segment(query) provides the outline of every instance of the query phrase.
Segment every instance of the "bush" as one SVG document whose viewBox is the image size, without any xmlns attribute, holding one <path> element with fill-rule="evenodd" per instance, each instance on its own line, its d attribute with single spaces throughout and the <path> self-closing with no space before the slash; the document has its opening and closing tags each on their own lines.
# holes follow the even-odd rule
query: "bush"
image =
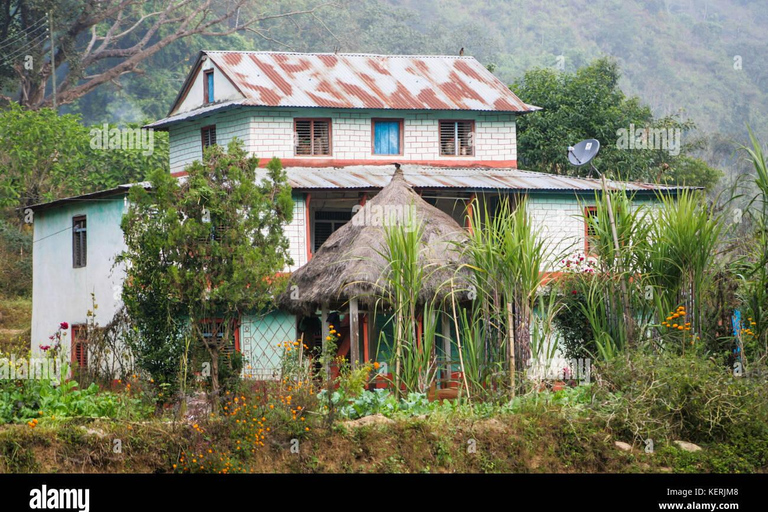
<svg viewBox="0 0 768 512">
<path fill-rule="evenodd" d="M 102 392 L 96 384 L 91 384 L 87 389 L 80 389 L 77 381 L 65 381 L 58 385 L 50 380 L 12 380 L 0 381 L 0 423 L 14 423 L 31 422 L 33 427 L 39 418 L 94 417 L 108 417 L 112 418 L 136 415 L 144 415 L 149 412 L 140 407 L 140 401 L 121 394 Z"/>
<path fill-rule="evenodd" d="M 746 377 L 735 377 L 730 369 L 695 355 L 676 356 L 637 353 L 615 359 L 598 367 L 599 389 L 597 393 L 607 406 L 606 419 L 609 427 L 622 437 L 635 440 L 651 439 L 655 441 L 680 439 L 693 442 L 711 443 L 716 442 L 735 443 L 738 439 L 765 445 L 768 440 L 768 393 L 765 374 Z"/>
</svg>

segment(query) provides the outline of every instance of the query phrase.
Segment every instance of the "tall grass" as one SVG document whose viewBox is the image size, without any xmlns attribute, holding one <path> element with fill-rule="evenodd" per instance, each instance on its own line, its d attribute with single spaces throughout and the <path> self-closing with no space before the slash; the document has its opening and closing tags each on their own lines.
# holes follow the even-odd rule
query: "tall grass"
<svg viewBox="0 0 768 512">
<path fill-rule="evenodd" d="M 551 251 L 538 230 L 534 228 L 527 210 L 527 198 L 522 198 L 517 205 L 512 205 L 508 197 L 502 197 L 496 212 L 489 212 L 486 204 L 481 205 L 476 199 L 472 210 L 478 214 L 470 217 L 470 241 L 467 248 L 473 264 L 473 277 L 479 303 L 474 312 L 485 321 L 480 325 L 475 322 L 465 322 L 465 326 L 472 325 L 474 330 L 481 330 L 485 341 L 484 352 L 475 351 L 474 357 L 490 360 L 489 355 L 506 353 L 509 384 L 514 391 L 516 374 L 527 368 L 531 359 L 531 325 L 538 291 L 543 283 L 545 266 L 551 255 Z"/>
<path fill-rule="evenodd" d="M 658 194 L 659 206 L 654 213 L 651 228 L 651 241 L 648 260 L 648 275 L 656 293 L 661 295 L 657 303 L 666 310 L 656 311 L 660 318 L 676 304 L 686 306 L 693 334 L 701 334 L 703 326 L 704 300 L 702 295 L 710 284 L 712 276 L 710 271 L 715 260 L 723 225 L 721 216 L 716 214 L 706 201 L 705 197 L 700 191 L 683 189 L 674 197 L 668 194 Z"/>
<path fill-rule="evenodd" d="M 419 292 L 423 287 L 430 272 L 434 270 L 428 267 L 423 258 L 425 249 L 422 242 L 424 227 L 415 217 L 409 208 L 409 214 L 402 223 L 398 222 L 387 223 L 384 227 L 384 250 L 382 254 L 387 263 L 382 290 L 384 302 L 391 306 L 394 331 L 393 347 L 394 351 L 394 382 L 396 393 L 400 393 L 401 385 L 408 391 L 426 392 L 435 380 L 437 373 L 437 363 L 435 351 L 437 316 L 433 301 L 419 305 Z M 417 332 L 420 320 L 423 327 L 422 332 Z"/>
<path fill-rule="evenodd" d="M 746 309 L 745 316 L 755 323 L 751 330 L 755 332 L 755 355 L 763 358 L 768 357 L 768 164 L 761 145 L 749 127 L 751 146 L 742 148 L 748 155 L 755 169 L 754 182 L 756 193 L 750 202 L 747 211 L 753 225 L 752 238 L 744 256 L 736 265 L 741 281 L 739 297 Z"/>
</svg>

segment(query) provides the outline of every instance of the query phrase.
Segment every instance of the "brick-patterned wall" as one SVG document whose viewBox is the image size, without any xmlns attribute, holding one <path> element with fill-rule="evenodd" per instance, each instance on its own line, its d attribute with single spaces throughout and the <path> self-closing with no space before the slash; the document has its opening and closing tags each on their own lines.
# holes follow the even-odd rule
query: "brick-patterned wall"
<svg viewBox="0 0 768 512">
<path fill-rule="evenodd" d="M 173 126 L 169 129 L 170 148 L 170 171 L 174 173 L 183 171 L 185 167 L 194 161 L 202 159 L 202 149 L 201 128 L 205 126 L 216 125 L 217 144 L 225 146 L 235 137 L 244 142 L 246 148 L 250 149 L 248 144 L 251 137 L 249 131 L 251 123 L 249 113 L 244 110 L 232 110 L 226 112 L 215 114 L 187 123 L 183 123 Z"/>
<path fill-rule="evenodd" d="M 469 165 L 473 160 L 494 161 L 516 161 L 516 126 L 513 114 L 444 112 L 346 111 L 323 109 L 270 110 L 253 108 L 236 110 L 209 116 L 203 119 L 170 127 L 170 145 L 171 172 L 178 172 L 202 155 L 200 132 L 202 126 L 216 124 L 218 144 L 226 144 L 234 135 L 244 141 L 248 150 L 263 160 L 276 157 L 307 160 L 307 165 L 312 165 L 313 157 L 294 157 L 294 117 L 323 117 L 332 119 L 332 158 L 340 160 L 378 160 L 390 158 L 404 162 L 413 161 L 439 161 L 443 159 L 466 161 Z M 439 153 L 439 119 L 473 119 L 475 123 L 475 156 L 441 157 Z M 403 156 L 372 155 L 372 118 L 404 119 L 404 138 Z"/>
<path fill-rule="evenodd" d="M 296 270 L 307 262 L 306 215 L 306 204 L 303 195 L 294 194 L 293 198 L 294 202 L 293 220 L 285 227 L 284 232 L 289 241 L 289 253 L 294 263 L 285 270 L 291 272 Z"/>
<path fill-rule="evenodd" d="M 585 246 L 585 226 L 580 205 L 575 195 L 553 195 L 551 196 L 529 196 L 528 201 L 528 211 L 535 228 L 540 230 L 541 235 L 549 245 L 552 255 L 545 271 L 560 271 L 560 259 L 578 252 L 584 252 Z M 584 201 L 586 206 L 594 202 Z"/>
</svg>

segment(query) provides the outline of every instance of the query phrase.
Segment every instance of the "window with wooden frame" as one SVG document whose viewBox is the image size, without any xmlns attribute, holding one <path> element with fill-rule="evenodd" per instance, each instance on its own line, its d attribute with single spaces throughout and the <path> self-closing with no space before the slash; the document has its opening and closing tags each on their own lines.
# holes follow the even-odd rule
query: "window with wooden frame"
<svg viewBox="0 0 768 512">
<path fill-rule="evenodd" d="M 337 230 L 352 219 L 353 213 L 351 210 L 333 211 L 323 210 L 315 211 L 314 222 L 313 252 L 316 252 L 325 241 Z"/>
<path fill-rule="evenodd" d="M 82 324 L 80 325 L 72 325 L 71 328 L 72 332 L 71 345 L 71 359 L 72 365 L 77 367 L 82 372 L 88 370 L 87 344 L 87 326 Z"/>
<path fill-rule="evenodd" d="M 593 251 L 596 234 L 595 228 L 595 224 L 597 221 L 597 208 L 593 206 L 589 206 L 584 208 L 584 229 L 585 251 L 585 255 L 591 255 Z"/>
<path fill-rule="evenodd" d="M 404 119 L 374 119 L 372 121 L 372 154 L 377 155 L 403 155 L 404 138 Z"/>
<path fill-rule="evenodd" d="M 87 232 L 86 215 L 73 217 L 72 234 L 72 252 L 73 268 L 81 268 L 86 266 L 87 262 Z"/>
<path fill-rule="evenodd" d="M 213 69 L 204 71 L 204 80 L 203 84 L 204 90 L 204 104 L 214 103 L 214 73 Z"/>
<path fill-rule="evenodd" d="M 225 344 L 224 339 L 226 332 L 226 325 L 224 320 L 220 318 L 210 318 L 200 321 L 200 327 L 204 342 L 207 344 L 213 344 L 215 339 L 220 348 L 220 352 L 228 357 L 236 351 L 240 353 L 239 329 L 236 321 L 232 321 L 230 328 L 229 338 Z"/>
<path fill-rule="evenodd" d="M 295 156 L 329 156 L 332 154 L 331 141 L 331 119 L 294 119 Z"/>
<path fill-rule="evenodd" d="M 440 153 L 441 156 L 474 156 L 474 121 L 468 120 L 458 120 L 456 121 L 439 121 Z"/>
<path fill-rule="evenodd" d="M 202 146 L 203 150 L 208 147 L 216 144 L 216 125 L 209 125 L 211 126 L 206 126 L 201 129 Z"/>
</svg>

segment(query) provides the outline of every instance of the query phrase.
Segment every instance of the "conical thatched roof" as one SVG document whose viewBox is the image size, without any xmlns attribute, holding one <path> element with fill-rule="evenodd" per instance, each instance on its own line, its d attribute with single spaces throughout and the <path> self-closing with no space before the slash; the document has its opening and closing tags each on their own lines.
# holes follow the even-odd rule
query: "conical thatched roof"
<svg viewBox="0 0 768 512">
<path fill-rule="evenodd" d="M 398 166 L 390 183 L 360 209 L 351 220 L 332 234 L 307 263 L 291 275 L 287 291 L 279 297 L 279 305 L 289 312 L 311 314 L 318 310 L 325 301 L 334 309 L 338 309 L 351 298 L 357 297 L 360 303 L 370 305 L 380 297 L 387 270 L 385 232 L 384 223 L 407 221 L 410 216 L 423 226 L 421 261 L 424 269 L 425 284 L 421 290 L 414 290 L 422 303 L 436 296 L 441 299 L 452 292 L 447 282 L 453 277 L 455 290 L 464 290 L 460 298 L 466 297 L 468 271 L 460 265 L 467 262 L 461 251 L 468 238 L 463 228 L 449 215 L 424 201 L 405 180 Z"/>
</svg>

